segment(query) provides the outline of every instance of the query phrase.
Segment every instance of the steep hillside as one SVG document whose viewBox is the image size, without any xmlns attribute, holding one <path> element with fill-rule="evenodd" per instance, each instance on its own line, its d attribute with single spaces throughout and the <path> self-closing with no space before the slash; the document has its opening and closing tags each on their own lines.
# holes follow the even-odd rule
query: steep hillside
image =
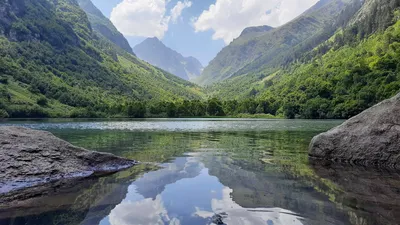
<svg viewBox="0 0 400 225">
<path fill-rule="evenodd" d="M 184 57 L 179 53 L 169 48 L 162 43 L 158 38 L 154 37 L 155 38 L 149 38 L 141 43 L 134 47 L 134 51 L 137 55 L 141 59 L 148 62 L 153 65 L 165 70 L 183 79 L 188 80 L 195 78 L 201 74 L 203 67 L 199 61 L 193 57 Z"/>
<path fill-rule="evenodd" d="M 294 55 L 313 48 L 319 43 L 327 39 L 334 32 L 335 28 L 327 29 L 328 27 L 337 26 L 335 22 L 339 16 L 341 11 L 350 4 L 358 0 L 320 0 L 316 5 L 294 20 L 280 27 L 273 29 L 265 29 L 259 28 L 260 32 L 256 32 L 255 35 L 248 35 L 246 29 L 242 35 L 221 51 L 210 63 L 204 70 L 200 78 L 197 80 L 199 84 L 208 85 L 231 77 L 245 74 L 251 72 L 260 71 L 267 68 L 271 68 L 282 65 L 289 60 Z M 298 53 L 295 51 L 297 45 Z"/>
<path fill-rule="evenodd" d="M 273 114 L 282 114 L 289 118 L 299 117 L 306 118 L 348 118 L 381 101 L 394 95 L 400 91 L 400 5 L 400 0 L 366 0 L 360 9 L 349 18 L 345 26 L 339 29 L 330 38 L 313 49 L 296 58 L 296 61 L 284 67 L 279 67 L 274 70 L 264 70 L 260 73 L 254 73 L 235 77 L 213 87 L 214 93 L 224 98 L 231 98 L 233 93 L 240 93 L 232 98 L 248 98 L 256 99 L 266 112 Z"/>
<path fill-rule="evenodd" d="M 93 29 L 99 37 L 102 37 L 110 41 L 124 50 L 132 54 L 133 52 L 131 47 L 128 42 L 125 38 L 115 27 L 108 18 L 103 15 L 100 10 L 95 7 L 91 0 L 77 0 L 80 6 L 86 13 Z"/>
<path fill-rule="evenodd" d="M 76 0 L 17 0 L 0 0 L 0 112 L 0 116 L 23 117 L 68 116 L 88 116 L 83 112 L 109 112 L 110 108 L 116 107 L 115 113 L 123 113 L 127 102 L 135 100 L 162 100 L 193 99 L 200 98 L 200 92 L 196 86 L 139 60 L 135 56 L 123 51 L 109 40 L 98 36 L 98 33 L 93 31 L 86 13 L 79 6 Z"/>
</svg>

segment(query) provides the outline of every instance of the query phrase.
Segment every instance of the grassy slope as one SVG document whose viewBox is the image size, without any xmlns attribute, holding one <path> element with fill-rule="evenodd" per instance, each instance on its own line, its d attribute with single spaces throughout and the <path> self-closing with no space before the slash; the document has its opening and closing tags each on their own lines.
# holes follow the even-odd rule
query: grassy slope
<svg viewBox="0 0 400 225">
<path fill-rule="evenodd" d="M 255 70 L 244 75 L 235 76 L 222 82 L 217 83 L 208 88 L 207 92 L 223 99 L 238 99 L 255 98 L 280 105 L 280 109 L 277 113 L 292 117 L 298 115 L 308 118 L 348 118 L 358 113 L 364 109 L 386 98 L 390 97 L 400 90 L 399 81 L 399 50 L 397 46 L 399 41 L 398 22 L 400 17 L 395 9 L 400 6 L 400 0 L 388 0 L 384 2 L 373 0 L 367 0 L 361 9 L 348 18 L 349 23 L 344 29 L 340 29 L 326 41 L 297 57 L 295 62 L 288 65 L 274 68 L 265 68 L 260 71 Z"/>
<path fill-rule="evenodd" d="M 244 74 L 256 71 L 270 67 L 278 66 L 284 61 L 286 57 L 293 54 L 293 48 L 311 38 L 310 34 L 320 35 L 319 33 L 329 24 L 333 22 L 348 1 L 336 0 L 323 0 L 299 17 L 291 22 L 280 27 L 257 35 L 244 35 L 234 40 L 231 44 L 224 48 L 210 64 L 206 67 L 198 81 L 199 84 L 207 85 L 224 80 L 230 77 Z"/>
<path fill-rule="evenodd" d="M 295 113 L 299 113 L 310 116 L 322 117 L 347 118 L 357 114 L 366 108 L 394 95 L 400 90 L 400 74 L 398 73 L 400 64 L 400 21 L 397 21 L 394 25 L 389 27 L 383 32 L 379 32 L 366 39 L 354 44 L 344 46 L 337 49 L 332 49 L 321 57 L 315 58 L 312 62 L 301 64 L 295 64 L 289 69 L 280 71 L 270 87 L 261 91 L 260 98 L 266 98 L 273 97 L 280 100 L 282 106 L 291 105 Z"/>
<path fill-rule="evenodd" d="M 120 49 L 108 41 L 98 37 L 92 30 L 86 15 L 73 0 L 61 0 L 55 3 L 47 0 L 29 1 L 19 1 L 17 7 L 8 5 L 8 0 L 4 3 L 10 15 L 6 15 L 10 23 L 0 23 L 0 28 L 6 36 L 0 36 L 0 109 L 6 110 L 10 116 L 68 116 L 74 108 L 89 108 L 97 110 L 101 110 L 113 104 L 120 104 L 126 101 L 136 100 L 165 100 L 194 99 L 201 98 L 201 93 L 198 87 L 141 61 L 134 56 Z M 39 99 L 47 100 L 47 104 L 37 104 Z"/>
</svg>

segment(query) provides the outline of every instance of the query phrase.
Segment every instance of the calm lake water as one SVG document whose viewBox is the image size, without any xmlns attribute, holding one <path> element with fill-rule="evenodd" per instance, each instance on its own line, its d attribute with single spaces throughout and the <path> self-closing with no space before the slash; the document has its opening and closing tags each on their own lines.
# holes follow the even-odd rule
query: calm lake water
<svg viewBox="0 0 400 225">
<path fill-rule="evenodd" d="M 87 225 L 186 224 L 190 225 L 203 224 L 217 224 L 314 225 L 346 224 L 359 225 L 400 224 L 400 174 L 349 167 L 321 167 L 310 163 L 307 155 L 308 145 L 312 137 L 341 123 L 342 121 L 215 119 L 161 119 L 157 120 L 121 121 L 117 120 L 100 121 L 96 120 L 45 120 L 7 121 L 0 125 L 16 125 L 51 131 L 57 136 L 79 146 L 98 151 L 107 152 L 148 163 L 102 178 L 85 180 L 73 185 L 60 186 L 42 196 L 34 196 L 28 207 L 14 207 L 10 209 L 0 209 L 0 224 L 11 225 L 73 225 L 78 224 Z"/>
</svg>

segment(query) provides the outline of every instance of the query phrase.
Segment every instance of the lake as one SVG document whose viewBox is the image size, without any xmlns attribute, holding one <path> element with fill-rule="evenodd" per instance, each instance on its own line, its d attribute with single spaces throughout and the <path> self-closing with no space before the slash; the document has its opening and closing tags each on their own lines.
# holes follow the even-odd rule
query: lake
<svg viewBox="0 0 400 225">
<path fill-rule="evenodd" d="M 346 224 L 359 225 L 400 224 L 400 175 L 389 171 L 380 171 L 348 166 L 324 166 L 309 162 L 307 152 L 309 143 L 313 136 L 334 127 L 344 121 L 326 120 L 278 120 L 244 119 L 153 119 L 149 120 L 13 120 L 5 121 L 0 125 L 15 125 L 51 131 L 57 136 L 78 146 L 97 151 L 106 152 L 141 161 L 142 165 L 105 177 L 83 180 L 75 184 L 58 186 L 40 196 L 33 196 L 23 207 L 18 205 L 9 209 L 0 208 L 0 225 L 45 225 L 49 224 L 87 225 L 186 224 L 190 225 L 203 224 L 219 224 L 314 225 Z"/>
</svg>

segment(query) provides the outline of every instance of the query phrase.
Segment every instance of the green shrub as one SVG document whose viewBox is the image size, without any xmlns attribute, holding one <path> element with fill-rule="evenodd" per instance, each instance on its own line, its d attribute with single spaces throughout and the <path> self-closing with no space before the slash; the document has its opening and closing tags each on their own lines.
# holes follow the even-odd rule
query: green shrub
<svg viewBox="0 0 400 225">
<path fill-rule="evenodd" d="M 0 83 L 3 84 L 8 84 L 9 82 L 7 77 L 0 77 Z"/>
<path fill-rule="evenodd" d="M 8 112 L 3 109 L 0 109 L 0 119 L 3 118 L 8 118 L 9 116 L 9 114 L 7 113 Z"/>
<path fill-rule="evenodd" d="M 48 105 L 48 101 L 47 98 L 43 97 L 41 97 L 37 100 L 37 104 L 41 106 L 47 106 Z"/>
</svg>

